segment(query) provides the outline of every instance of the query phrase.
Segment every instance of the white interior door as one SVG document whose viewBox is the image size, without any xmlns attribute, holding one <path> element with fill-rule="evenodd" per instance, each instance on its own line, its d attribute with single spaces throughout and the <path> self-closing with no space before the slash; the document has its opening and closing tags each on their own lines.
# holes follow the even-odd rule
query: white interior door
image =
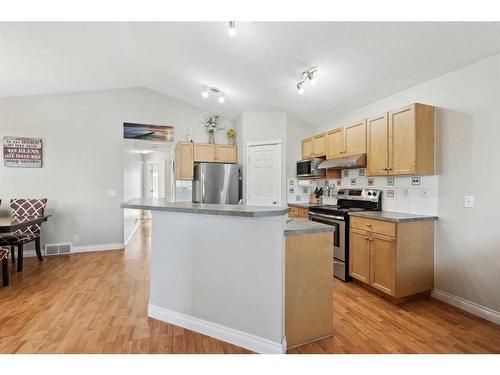
<svg viewBox="0 0 500 375">
<path fill-rule="evenodd" d="M 248 145 L 247 182 L 247 205 L 274 206 L 280 205 L 281 197 L 281 143 L 274 144 Z"/>
<path fill-rule="evenodd" d="M 146 187 L 145 192 L 147 198 L 163 198 L 165 195 L 164 167 L 165 163 L 160 161 L 156 162 L 147 162 L 146 179 Z"/>
</svg>

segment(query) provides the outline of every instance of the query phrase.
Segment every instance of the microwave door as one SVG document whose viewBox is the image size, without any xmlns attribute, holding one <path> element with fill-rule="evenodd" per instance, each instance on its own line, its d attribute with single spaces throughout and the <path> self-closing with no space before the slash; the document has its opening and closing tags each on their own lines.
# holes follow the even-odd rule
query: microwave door
<svg viewBox="0 0 500 375">
<path fill-rule="evenodd" d="M 311 162 L 309 161 L 304 161 L 302 162 L 297 162 L 297 176 L 309 176 L 311 173 Z"/>
</svg>

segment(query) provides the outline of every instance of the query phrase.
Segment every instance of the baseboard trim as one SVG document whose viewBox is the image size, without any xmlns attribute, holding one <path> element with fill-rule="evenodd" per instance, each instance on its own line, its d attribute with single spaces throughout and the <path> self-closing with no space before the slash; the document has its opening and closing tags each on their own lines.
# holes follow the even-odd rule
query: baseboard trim
<svg viewBox="0 0 500 375">
<path fill-rule="evenodd" d="M 82 246 L 72 246 L 70 254 L 71 253 L 95 252 L 103 251 L 114 250 L 123 250 L 125 247 L 124 243 L 113 243 L 109 244 L 92 245 Z"/>
<path fill-rule="evenodd" d="M 141 222 L 142 221 L 138 220 L 134 228 L 130 234 L 127 238 L 124 243 L 124 247 L 127 247 L 130 242 L 137 231 L 139 229 Z"/>
<path fill-rule="evenodd" d="M 286 337 L 280 344 L 261 337 L 231 328 L 215 323 L 150 304 L 148 311 L 148 316 L 162 321 L 188 329 L 247 349 L 258 353 L 267 354 L 281 354 L 286 353 Z"/>
<path fill-rule="evenodd" d="M 436 299 L 451 305 L 475 315 L 500 325 L 500 312 L 478 304 L 474 302 L 467 300 L 444 291 L 439 289 L 434 289 L 431 294 L 432 297 Z"/>
</svg>

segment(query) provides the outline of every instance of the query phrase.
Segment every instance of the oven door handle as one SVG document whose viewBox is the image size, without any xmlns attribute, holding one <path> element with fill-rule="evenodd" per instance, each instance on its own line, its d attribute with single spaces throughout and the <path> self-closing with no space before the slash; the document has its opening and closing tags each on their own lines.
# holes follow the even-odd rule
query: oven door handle
<svg viewBox="0 0 500 375">
<path fill-rule="evenodd" d="M 340 220 L 344 221 L 344 217 L 332 215 L 322 214 L 315 213 L 313 212 L 309 212 L 309 215 L 321 218 L 321 217 L 324 218 Z"/>
</svg>

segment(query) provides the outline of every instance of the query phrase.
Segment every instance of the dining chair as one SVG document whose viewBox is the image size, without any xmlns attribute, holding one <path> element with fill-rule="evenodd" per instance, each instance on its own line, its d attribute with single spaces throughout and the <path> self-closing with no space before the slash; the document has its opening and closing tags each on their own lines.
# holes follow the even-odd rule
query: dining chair
<svg viewBox="0 0 500 375">
<path fill-rule="evenodd" d="M 15 245 L 18 249 L 17 259 L 18 265 L 17 270 L 22 272 L 23 264 L 23 248 L 25 244 L 30 242 L 35 241 L 35 249 L 39 261 L 43 261 L 43 257 L 41 253 L 40 234 L 41 224 L 34 224 L 36 225 L 31 225 L 24 229 L 20 229 L 2 236 L 0 238 L 0 246 L 11 246 L 11 250 Z M 39 217 L 44 216 L 44 212 L 47 202 L 46 198 L 40 199 L 11 199 L 10 204 L 12 211 L 13 218 L 21 221 L 25 221 L 33 217 Z M 15 263 L 14 253 L 12 257 Z"/>
<path fill-rule="evenodd" d="M 8 261 L 9 249 L 4 247 L 0 247 L 0 259 L 2 266 L 1 265 L 2 271 L 2 285 L 5 287 L 9 285 L 9 266 Z"/>
</svg>

